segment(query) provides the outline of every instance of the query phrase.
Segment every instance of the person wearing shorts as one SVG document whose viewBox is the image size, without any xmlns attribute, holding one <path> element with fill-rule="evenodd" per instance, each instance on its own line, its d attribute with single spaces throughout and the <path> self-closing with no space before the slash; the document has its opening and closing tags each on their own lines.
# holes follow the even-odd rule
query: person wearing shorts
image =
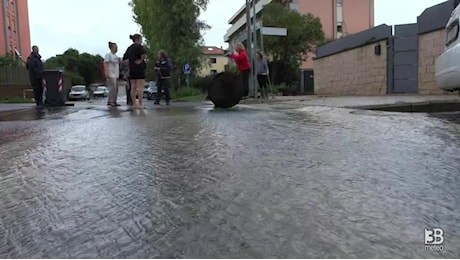
<svg viewBox="0 0 460 260">
<path fill-rule="evenodd" d="M 144 108 L 143 103 L 143 89 L 145 84 L 146 72 L 146 64 L 145 60 L 146 56 L 146 51 L 142 44 L 142 36 L 139 34 L 135 34 L 129 36 L 133 43 L 127 50 L 124 56 L 123 60 L 127 61 L 129 65 L 129 74 L 131 90 L 130 89 L 131 99 L 131 104 L 133 108 Z M 136 105 L 136 91 L 138 96 L 139 101 L 139 105 Z"/>
</svg>

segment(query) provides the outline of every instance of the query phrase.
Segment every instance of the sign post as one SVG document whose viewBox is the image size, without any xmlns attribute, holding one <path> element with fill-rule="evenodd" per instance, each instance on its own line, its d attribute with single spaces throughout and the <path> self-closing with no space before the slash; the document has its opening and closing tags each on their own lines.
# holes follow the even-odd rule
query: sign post
<svg viewBox="0 0 460 260">
<path fill-rule="evenodd" d="M 184 73 L 186 76 L 187 87 L 191 86 L 190 85 L 190 78 L 191 68 L 190 64 L 185 64 L 184 67 Z"/>
<path fill-rule="evenodd" d="M 260 38 L 262 53 L 266 54 L 265 53 L 264 47 L 264 43 L 263 36 L 266 35 L 275 36 L 286 37 L 287 35 L 287 30 L 286 28 L 270 27 L 263 27 L 262 21 L 262 17 L 261 19 L 260 26 L 259 31 L 260 29 Z M 271 81 L 270 79 L 271 75 L 269 72 L 268 78 L 270 91 L 272 94 L 273 96 Z M 274 98 L 274 96 L 271 97 Z"/>
</svg>

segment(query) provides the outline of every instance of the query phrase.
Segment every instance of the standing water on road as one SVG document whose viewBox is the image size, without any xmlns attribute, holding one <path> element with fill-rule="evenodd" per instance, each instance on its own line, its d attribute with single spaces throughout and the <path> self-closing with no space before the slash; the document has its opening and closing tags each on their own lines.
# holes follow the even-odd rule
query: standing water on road
<svg viewBox="0 0 460 260">
<path fill-rule="evenodd" d="M 376 112 L 325 108 L 307 108 L 299 110 L 261 110 L 242 108 L 230 110 L 216 110 L 203 106 L 192 108 L 167 108 L 135 113 L 86 110 L 67 112 L 36 121 L 14 121 L 0 122 L 0 258 L 290 258 L 456 258 L 460 257 L 460 112 L 435 115 Z M 444 232 L 443 252 L 425 251 L 424 229 L 442 228 Z"/>
</svg>

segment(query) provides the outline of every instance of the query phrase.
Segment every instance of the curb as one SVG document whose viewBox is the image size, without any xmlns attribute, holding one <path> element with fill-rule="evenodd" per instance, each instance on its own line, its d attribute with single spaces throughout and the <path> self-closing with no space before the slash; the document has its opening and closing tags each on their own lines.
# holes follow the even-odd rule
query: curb
<svg viewBox="0 0 460 260">
<path fill-rule="evenodd" d="M 376 105 L 354 106 L 346 106 L 345 108 L 353 109 L 368 110 L 373 110 L 393 112 L 423 113 L 446 112 L 451 112 L 460 111 L 460 100 L 432 100 L 434 101 L 412 102 L 400 102 L 389 104 Z"/>
</svg>

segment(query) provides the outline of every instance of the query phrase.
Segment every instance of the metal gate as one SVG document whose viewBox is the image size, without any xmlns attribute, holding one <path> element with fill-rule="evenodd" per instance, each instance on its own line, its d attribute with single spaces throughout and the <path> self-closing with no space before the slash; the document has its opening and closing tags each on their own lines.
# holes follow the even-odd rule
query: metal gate
<svg viewBox="0 0 460 260">
<path fill-rule="evenodd" d="M 301 70 L 302 75 L 301 76 L 301 94 L 306 95 L 313 95 L 314 93 L 314 71 L 312 70 Z"/>
<path fill-rule="evenodd" d="M 418 93 L 418 28 L 418 24 L 413 24 L 396 25 L 393 38 L 393 84 L 392 89 L 389 90 L 389 93 Z"/>
</svg>

